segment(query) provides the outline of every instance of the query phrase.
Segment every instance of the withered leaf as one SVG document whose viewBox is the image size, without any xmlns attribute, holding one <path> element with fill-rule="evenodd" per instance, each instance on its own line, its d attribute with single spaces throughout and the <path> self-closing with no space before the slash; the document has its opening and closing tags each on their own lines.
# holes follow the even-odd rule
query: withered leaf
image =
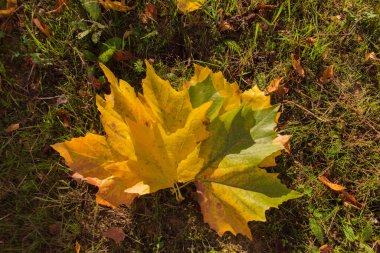
<svg viewBox="0 0 380 253">
<path fill-rule="evenodd" d="M 331 189 L 338 192 L 341 192 L 346 189 L 345 187 L 338 184 L 333 183 L 324 176 L 319 176 L 318 179 L 319 181 Z"/>
<path fill-rule="evenodd" d="M 12 124 L 7 127 L 6 130 L 7 133 L 11 133 L 16 130 L 19 129 L 20 125 L 20 123 L 14 123 L 16 124 Z"/>
<path fill-rule="evenodd" d="M 126 237 L 125 233 L 124 233 L 122 228 L 118 227 L 110 227 L 103 235 L 108 238 L 114 240 L 117 244 L 121 244 L 121 243 L 125 238 Z"/>
<path fill-rule="evenodd" d="M 326 68 L 325 68 L 320 77 L 319 80 L 322 85 L 324 85 L 332 81 L 334 77 L 334 67 L 335 66 L 331 65 Z"/>
<path fill-rule="evenodd" d="M 48 37 L 50 37 L 50 33 L 48 27 L 46 25 L 42 24 L 38 18 L 33 18 L 33 22 L 40 31 Z"/>
<path fill-rule="evenodd" d="M 305 77 L 305 71 L 301 65 L 301 61 L 300 57 L 298 58 L 297 59 L 293 53 L 291 55 L 291 62 L 293 67 L 296 71 L 299 76 L 304 77 Z"/>
</svg>

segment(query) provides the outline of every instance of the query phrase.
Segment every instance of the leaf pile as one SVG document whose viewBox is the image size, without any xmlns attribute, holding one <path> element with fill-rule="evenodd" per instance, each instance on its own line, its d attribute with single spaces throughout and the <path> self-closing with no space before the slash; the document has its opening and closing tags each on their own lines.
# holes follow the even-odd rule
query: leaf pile
<svg viewBox="0 0 380 253">
<path fill-rule="evenodd" d="M 278 207 L 282 202 L 301 196 L 297 192 L 287 189 L 280 181 L 275 173 L 269 173 L 261 167 L 275 166 L 275 158 L 282 149 L 287 149 L 289 136 L 280 136 L 274 131 L 279 106 L 270 106 L 270 98 L 256 87 L 244 92 L 240 91 L 237 83 L 228 83 L 221 72 L 213 73 L 209 68 L 195 65 L 195 75 L 178 90 L 173 89 L 169 82 L 160 78 L 147 61 L 147 76 L 142 82 L 143 94 L 135 92 L 132 86 L 125 81 L 118 80 L 105 65 L 100 65 L 111 85 L 111 94 L 102 98 L 97 95 L 97 105 L 106 136 L 89 133 L 85 136 L 51 146 L 64 157 L 67 165 L 75 172 L 73 177 L 82 179 L 100 188 L 96 197 L 97 203 L 115 208 L 122 204 L 130 204 L 138 196 L 155 192 L 161 189 L 173 188 L 180 200 L 179 184 L 195 183 L 204 220 L 221 236 L 227 231 L 252 238 L 247 222 L 252 220 L 265 221 L 265 211 L 271 207 Z"/>
</svg>

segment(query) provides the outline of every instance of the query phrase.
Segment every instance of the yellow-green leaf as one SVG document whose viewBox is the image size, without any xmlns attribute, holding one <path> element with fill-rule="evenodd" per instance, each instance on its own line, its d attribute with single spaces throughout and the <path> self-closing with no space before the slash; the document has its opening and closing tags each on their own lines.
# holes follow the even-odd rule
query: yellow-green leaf
<svg viewBox="0 0 380 253">
<path fill-rule="evenodd" d="M 176 0 L 177 2 L 177 6 L 180 11 L 185 13 L 194 11 L 198 9 L 204 4 L 205 0 Z"/>
</svg>

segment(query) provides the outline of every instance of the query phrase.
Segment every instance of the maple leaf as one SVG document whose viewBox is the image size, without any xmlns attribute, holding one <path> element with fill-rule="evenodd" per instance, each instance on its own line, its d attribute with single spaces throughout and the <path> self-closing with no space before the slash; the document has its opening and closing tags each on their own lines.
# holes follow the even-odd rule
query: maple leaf
<svg viewBox="0 0 380 253">
<path fill-rule="evenodd" d="M 97 203 L 105 205 L 115 207 L 121 204 L 130 204 L 135 197 L 162 189 L 172 187 L 178 182 L 185 182 L 192 179 L 198 171 L 194 170 L 188 171 L 194 165 L 198 166 L 201 162 L 197 156 L 201 142 L 209 136 L 204 121 L 211 102 L 206 103 L 193 110 L 187 90 L 177 91 L 173 89 L 168 81 L 163 80 L 156 75 L 152 67 L 147 63 L 147 77 L 143 81 L 144 95 L 135 93 L 134 89 L 125 81 L 117 79 L 105 66 L 101 65 L 111 86 L 111 94 L 105 96 L 105 100 L 97 95 L 97 105 L 101 115 L 101 121 L 107 137 L 88 133 L 85 137 L 76 138 L 62 143 L 55 144 L 51 146 L 64 157 L 67 165 L 73 169 L 77 178 L 81 178 L 91 184 L 98 186 Z"/>
<path fill-rule="evenodd" d="M 194 11 L 198 9 L 204 4 L 205 0 L 177 0 L 177 6 L 180 11 L 186 13 Z"/>
<path fill-rule="evenodd" d="M 53 148 L 65 158 L 66 164 L 74 170 L 74 178 L 80 178 L 100 188 L 96 199 L 99 204 L 115 207 L 121 204 L 130 204 L 135 197 L 171 187 L 175 189 L 178 199 L 180 194 L 177 184 L 195 182 L 199 196 L 199 203 L 206 222 L 222 236 L 227 230 L 235 234 L 240 233 L 252 239 L 251 233 L 247 223 L 252 220 L 265 221 L 265 211 L 272 207 L 277 207 L 284 201 L 299 197 L 299 193 L 286 188 L 280 181 L 275 173 L 269 173 L 261 167 L 275 166 L 275 158 L 282 149 L 290 152 L 288 135 L 278 135 L 274 130 L 277 123 L 279 106 L 271 106 L 269 97 L 256 86 L 244 92 L 240 91 L 237 83 L 229 83 L 221 72 L 213 73 L 209 68 L 195 65 L 194 76 L 177 91 L 171 87 L 170 83 L 158 77 L 147 61 L 147 75 L 143 82 L 143 94 L 136 94 L 133 88 L 126 82 L 118 79 L 104 65 L 100 64 L 111 86 L 111 94 L 102 98 L 97 95 L 97 104 L 106 136 L 91 134 L 62 143 L 54 144 Z"/>
</svg>

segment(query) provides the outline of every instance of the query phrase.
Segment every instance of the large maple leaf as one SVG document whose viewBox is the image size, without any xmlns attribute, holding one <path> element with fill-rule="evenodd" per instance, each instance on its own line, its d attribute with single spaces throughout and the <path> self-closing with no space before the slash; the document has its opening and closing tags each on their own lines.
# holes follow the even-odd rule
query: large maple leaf
<svg viewBox="0 0 380 253">
<path fill-rule="evenodd" d="M 178 182 L 186 182 L 192 179 L 198 171 L 187 171 L 194 164 L 200 163 L 197 155 L 200 147 L 200 142 L 209 136 L 205 124 L 206 114 L 212 102 L 205 103 L 193 110 L 187 90 L 179 91 L 174 90 L 168 82 L 163 80 L 156 75 L 152 67 L 147 62 L 147 76 L 143 83 L 144 95 L 135 93 L 134 89 L 126 82 L 117 79 L 104 65 L 100 65 L 111 85 L 111 94 L 104 99 L 97 95 L 97 105 L 101 115 L 101 121 L 107 136 L 91 134 L 51 146 L 65 158 L 66 164 L 74 170 L 74 176 L 81 178 L 99 187 L 97 198 L 98 203 L 114 207 L 123 204 L 130 204 L 135 197 L 162 189 L 172 187 Z"/>
<path fill-rule="evenodd" d="M 274 131 L 278 114 L 278 106 L 271 106 L 269 97 L 255 87 L 244 92 L 240 91 L 237 84 L 227 82 L 221 72 L 213 73 L 209 68 L 196 65 L 194 76 L 177 91 L 172 88 L 169 82 L 158 77 L 147 62 L 147 76 L 143 81 L 143 94 L 136 94 L 134 90 L 127 82 L 117 79 L 105 66 L 101 66 L 111 86 L 111 95 L 96 98 L 106 136 L 91 134 L 52 146 L 66 159 L 66 164 L 74 170 L 74 177 L 79 177 L 99 187 L 97 202 L 104 205 L 115 207 L 121 204 L 130 204 L 135 197 L 169 187 L 176 189 L 177 196 L 181 195 L 176 184 L 195 182 L 201 208 L 205 221 L 221 235 L 228 230 L 234 234 L 240 233 L 252 238 L 247 222 L 254 220 L 265 221 L 265 211 L 271 207 L 278 207 L 282 202 L 301 196 L 297 192 L 287 189 L 280 181 L 275 173 L 269 173 L 261 167 L 275 166 L 275 157 L 279 155 L 281 150 L 287 148 L 288 136 L 280 136 Z"/>
</svg>

